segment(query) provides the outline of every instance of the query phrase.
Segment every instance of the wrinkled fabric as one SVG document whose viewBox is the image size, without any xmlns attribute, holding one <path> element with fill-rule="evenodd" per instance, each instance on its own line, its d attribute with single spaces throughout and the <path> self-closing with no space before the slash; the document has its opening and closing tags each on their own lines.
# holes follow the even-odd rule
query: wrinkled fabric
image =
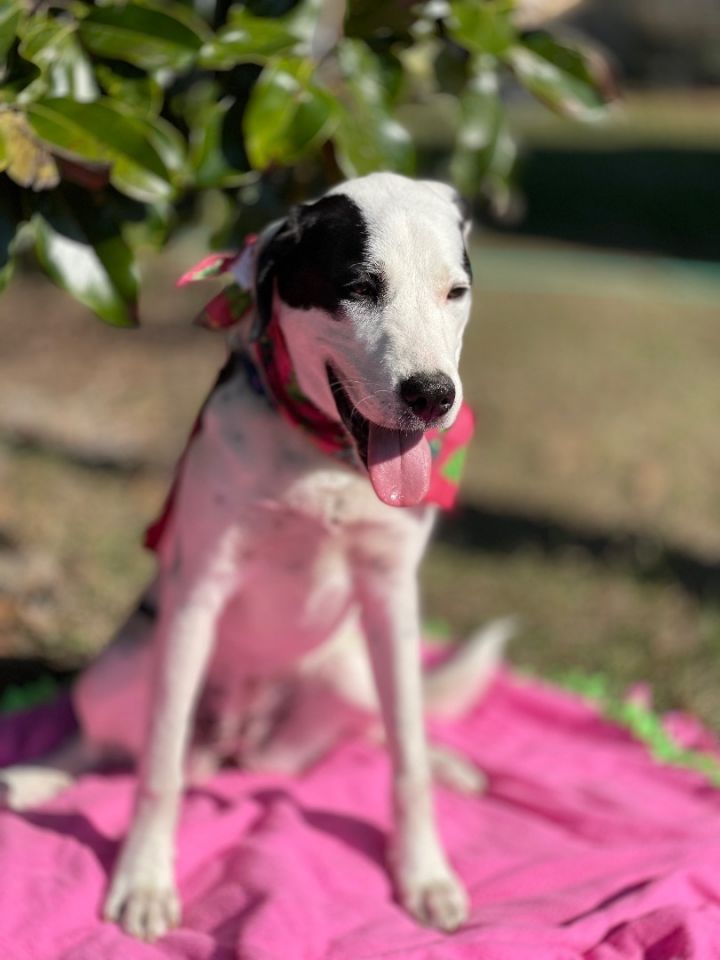
<svg viewBox="0 0 720 960">
<path fill-rule="evenodd" d="M 154 945 L 136 942 L 97 918 L 109 871 L 129 819 L 134 778 L 124 774 L 87 776 L 58 799 L 29 814 L 0 812 L 0 956 L 12 960 L 427 960 L 708 960 L 720 956 L 720 794 L 697 773 L 658 764 L 624 731 L 599 717 L 594 709 L 570 694 L 505 673 L 497 678 L 486 697 L 462 719 L 433 727 L 433 738 L 462 750 L 488 772 L 490 789 L 480 798 L 435 787 L 436 804 L 442 836 L 472 899 L 471 920 L 452 936 L 418 927 L 396 904 L 384 865 L 389 818 L 387 759 L 383 748 L 360 739 L 350 741 L 302 777 L 295 779 L 227 771 L 186 795 L 178 836 L 178 873 L 184 909 L 182 926 Z M 5 764 L 48 748 L 72 725 L 66 702 L 0 721 L 0 757 Z M 718 746 L 699 723 L 680 722 L 686 745 Z"/>
</svg>

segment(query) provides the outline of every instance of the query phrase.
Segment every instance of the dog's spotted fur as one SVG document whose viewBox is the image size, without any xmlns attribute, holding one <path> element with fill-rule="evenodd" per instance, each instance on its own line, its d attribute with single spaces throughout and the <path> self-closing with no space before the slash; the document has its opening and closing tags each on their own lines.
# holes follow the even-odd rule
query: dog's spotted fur
<svg viewBox="0 0 720 960">
<path fill-rule="evenodd" d="M 432 508 L 391 508 L 379 500 L 364 473 L 327 458 L 250 388 L 241 365 L 230 363 L 213 391 L 183 465 L 173 517 L 160 545 L 156 578 L 117 639 L 81 679 L 74 694 L 83 738 L 54 760 L 68 776 L 110 752 L 142 758 L 136 810 L 110 885 L 104 913 L 135 936 L 155 938 L 179 919 L 179 904 L 173 875 L 174 830 L 183 781 L 183 761 L 196 703 L 200 722 L 192 752 L 194 773 L 208 772 L 230 756 L 247 765 L 296 770 L 321 755 L 342 725 L 314 722 L 320 712 L 353 704 L 346 717 L 349 727 L 370 714 L 379 698 L 394 770 L 393 793 L 396 826 L 391 866 L 401 901 L 421 922 L 452 930 L 467 917 L 467 896 L 441 848 L 432 813 L 429 760 L 423 730 L 419 652 L 420 630 L 417 570 L 434 521 Z M 340 419 L 326 371 L 331 364 L 358 413 L 387 428 L 417 428 L 399 390 L 409 377 L 440 373 L 454 384 L 455 400 L 436 425 L 452 424 L 463 395 L 457 367 L 470 305 L 470 272 L 464 242 L 466 226 L 454 192 L 444 185 L 377 173 L 342 185 L 315 203 L 297 208 L 260 238 L 256 279 L 257 329 L 276 310 L 302 390 L 329 418 Z M 57 774 L 18 774 L 11 770 L 3 777 L 10 801 L 18 806 L 48 797 L 67 781 Z"/>
</svg>

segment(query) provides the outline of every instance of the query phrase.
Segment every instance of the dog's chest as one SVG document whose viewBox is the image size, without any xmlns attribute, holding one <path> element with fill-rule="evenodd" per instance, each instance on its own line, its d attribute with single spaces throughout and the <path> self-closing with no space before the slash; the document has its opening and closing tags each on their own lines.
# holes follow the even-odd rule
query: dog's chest
<svg viewBox="0 0 720 960">
<path fill-rule="evenodd" d="M 222 394 L 212 401 L 186 469 L 184 523 L 201 520 L 205 527 L 237 527 L 237 587 L 220 620 L 215 658 L 216 670 L 242 665 L 252 674 L 284 671 L 309 651 L 331 637 L 354 604 L 354 563 L 359 552 L 372 550 L 390 567 L 418 522 L 410 514 L 387 507 L 376 498 L 366 477 L 317 451 L 304 434 L 283 421 L 273 411 L 241 394 L 233 404 L 222 401 Z"/>
</svg>

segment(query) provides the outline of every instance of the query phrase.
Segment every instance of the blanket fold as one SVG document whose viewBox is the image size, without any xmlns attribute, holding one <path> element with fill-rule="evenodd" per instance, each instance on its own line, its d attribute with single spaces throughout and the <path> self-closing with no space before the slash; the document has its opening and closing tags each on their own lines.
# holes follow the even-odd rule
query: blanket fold
<svg viewBox="0 0 720 960">
<path fill-rule="evenodd" d="M 451 937 L 415 926 L 394 901 L 384 862 L 389 817 L 387 760 L 381 747 L 359 739 L 350 741 L 300 779 L 227 771 L 187 795 L 180 824 L 178 871 L 185 913 L 181 927 L 156 944 L 139 944 L 97 918 L 109 869 L 128 821 L 133 784 L 131 775 L 88 776 L 52 803 L 25 815 L 0 811 L 0 951 L 3 960 L 471 960 L 708 960 L 720 956 L 720 794 L 696 772 L 657 764 L 629 734 L 600 717 L 594 708 L 574 695 L 503 672 L 482 701 L 459 720 L 435 725 L 434 737 L 464 751 L 489 773 L 489 790 L 482 797 L 461 795 L 438 786 L 435 796 L 441 830 L 451 857 L 471 892 L 471 922 Z M 3 763 L 22 761 L 46 747 L 72 722 L 65 702 L 0 721 L 0 757 Z M 706 748 L 713 738 L 697 723 L 694 732 Z"/>
</svg>

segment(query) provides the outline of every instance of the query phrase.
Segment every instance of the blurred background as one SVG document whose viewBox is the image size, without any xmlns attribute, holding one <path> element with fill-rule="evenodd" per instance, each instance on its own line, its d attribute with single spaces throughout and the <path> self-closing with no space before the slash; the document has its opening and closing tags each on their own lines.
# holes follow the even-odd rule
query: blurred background
<svg viewBox="0 0 720 960">
<path fill-rule="evenodd" d="M 623 94 L 605 122 L 585 124 L 551 115 L 515 85 L 503 91 L 509 124 L 520 149 L 511 189 L 498 204 L 477 202 L 471 256 L 475 272 L 474 313 L 464 352 L 464 381 L 480 421 L 457 512 L 443 519 L 422 574 L 429 630 L 460 637 L 491 616 L 514 611 L 523 624 L 509 654 L 512 665 L 556 679 L 601 674 L 617 690 L 649 680 L 660 708 L 689 708 L 720 729 L 720 230 L 720 8 L 714 0 L 592 0 L 578 5 L 557 1 L 555 25 L 601 52 Z M 177 456 L 225 352 L 221 336 L 194 328 L 189 322 L 210 291 L 173 289 L 176 277 L 207 251 L 213 227 L 211 209 L 183 230 L 164 252 L 143 259 L 142 325 L 137 331 L 108 328 L 33 269 L 21 270 L 0 299 L 0 656 L 37 658 L 68 670 L 87 660 L 108 638 L 152 568 L 139 542 L 161 504 Z M 431 104 L 405 104 L 401 118 L 417 139 L 420 171 L 435 176 L 454 133 L 441 97 Z"/>
</svg>

